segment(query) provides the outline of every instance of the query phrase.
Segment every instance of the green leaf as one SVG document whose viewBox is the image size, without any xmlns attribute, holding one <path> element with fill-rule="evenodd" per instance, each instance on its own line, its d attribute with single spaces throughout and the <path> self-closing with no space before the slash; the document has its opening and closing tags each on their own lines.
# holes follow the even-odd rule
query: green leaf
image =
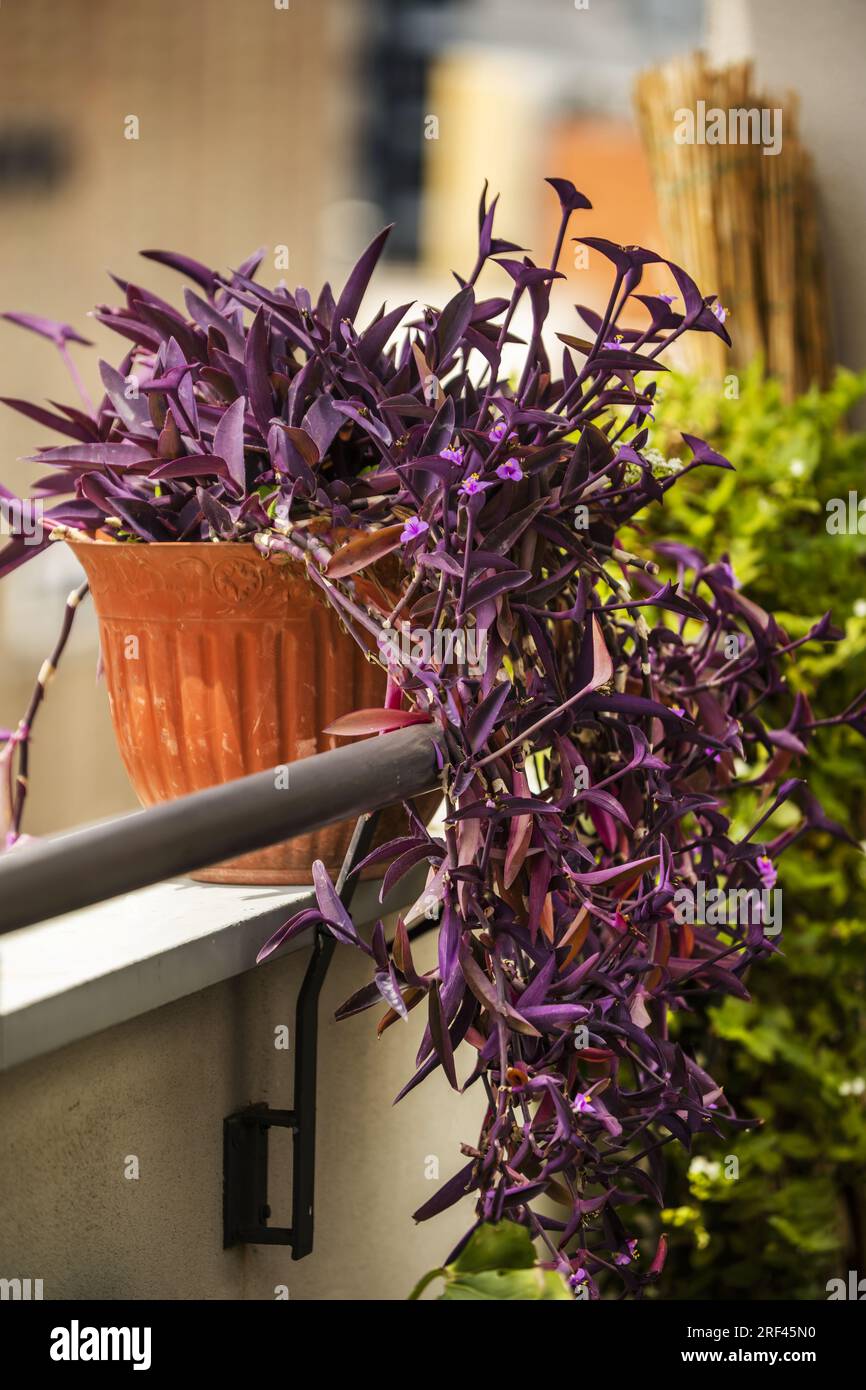
<svg viewBox="0 0 866 1390">
<path fill-rule="evenodd" d="M 444 1277 L 445 1285 L 438 1301 L 573 1301 L 573 1296 L 562 1274 L 538 1266 L 532 1239 L 525 1228 L 510 1220 L 497 1223 L 482 1223 L 476 1228 L 455 1262 L 449 1266 L 432 1270 L 421 1279 L 409 1296 L 410 1300 L 416 1300 L 436 1277 Z"/>
<path fill-rule="evenodd" d="M 556 1272 L 534 1268 L 530 1269 L 503 1269 L 487 1271 L 472 1275 L 463 1275 L 448 1282 L 438 1301 L 496 1300 L 501 1301 L 573 1301 L 572 1296 L 562 1276 Z"/>
<path fill-rule="evenodd" d="M 475 1230 L 456 1261 L 451 1268 L 464 1274 L 495 1270 L 532 1268 L 535 1264 L 535 1252 L 532 1240 L 526 1228 L 510 1220 L 497 1223 L 482 1223 Z"/>
</svg>

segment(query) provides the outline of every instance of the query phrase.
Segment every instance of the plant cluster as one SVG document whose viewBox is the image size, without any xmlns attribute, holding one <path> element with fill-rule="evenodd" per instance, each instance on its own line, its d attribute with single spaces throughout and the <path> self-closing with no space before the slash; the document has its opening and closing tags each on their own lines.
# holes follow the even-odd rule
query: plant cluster
<svg viewBox="0 0 866 1390">
<path fill-rule="evenodd" d="M 710 564 L 687 542 L 625 549 L 621 533 L 694 470 L 731 468 L 701 437 L 682 435 L 683 466 L 660 477 L 647 450 L 662 353 L 685 332 L 710 332 L 729 342 L 722 308 L 679 267 L 643 248 L 577 237 L 612 266 L 612 290 L 602 314 L 581 307 L 582 335 L 560 333 L 555 353 L 546 334 L 552 284 L 572 216 L 590 205 L 568 180 L 549 179 L 562 205 L 558 236 L 546 266 L 494 234 L 495 203 L 479 202 L 477 261 L 443 308 L 383 307 L 363 330 L 355 322 L 388 230 L 367 248 L 340 295 L 265 287 L 255 279 L 255 258 L 227 277 L 179 255 L 146 252 L 193 280 L 182 311 L 131 282 L 118 281 L 125 303 L 95 315 L 132 344 L 118 366 L 100 365 L 105 394 L 96 410 L 12 404 L 74 441 L 33 455 L 50 470 L 36 487 L 53 523 L 134 543 L 180 540 L 249 541 L 276 563 L 299 565 L 373 659 L 381 659 L 394 625 L 486 633 L 484 670 L 412 659 L 391 664 L 384 709 L 357 713 L 336 732 L 380 733 L 423 718 L 442 731 L 445 833 L 429 831 L 410 804 L 405 835 L 374 852 L 389 888 L 421 862 L 430 869 L 423 902 L 439 916 L 437 966 L 416 969 L 405 917 L 389 946 L 382 921 L 363 939 L 320 863 L 312 866 L 318 905 L 287 922 L 260 955 L 316 924 L 369 957 L 372 980 L 340 1009 L 343 1017 L 384 1003 L 384 1027 L 418 1009 L 425 1015 L 415 1069 L 402 1095 L 440 1068 L 455 1091 L 480 1086 L 487 1102 L 481 1130 L 453 1175 L 415 1215 L 423 1221 L 470 1195 L 478 1223 L 517 1222 L 534 1239 L 540 1260 L 579 1296 L 638 1295 L 661 1275 L 666 1240 L 642 1254 L 629 1216 L 644 1199 L 663 1205 L 665 1147 L 743 1127 L 720 1085 L 674 1035 L 671 1021 L 719 995 L 745 999 L 751 965 L 778 950 L 754 907 L 744 921 L 678 924 L 671 904 L 679 885 L 753 889 L 774 883 L 781 854 L 812 828 L 835 830 L 791 764 L 804 757 L 816 726 L 809 701 L 788 686 L 796 650 L 838 637 L 825 614 L 796 639 L 740 589 L 728 562 Z M 520 369 L 508 377 L 501 362 L 521 302 L 531 311 Z M 403 582 L 393 605 L 369 576 L 386 555 L 398 559 Z M 671 293 L 640 293 L 646 265 L 668 268 Z M 17 316 L 66 350 L 72 329 Z M 483 270 L 499 273 L 506 293 L 485 298 L 476 290 Z M 14 538 L 0 555 L 5 570 L 34 553 Z M 834 721 L 861 722 L 859 696 Z M 644 327 L 624 327 L 639 305 Z"/>
</svg>

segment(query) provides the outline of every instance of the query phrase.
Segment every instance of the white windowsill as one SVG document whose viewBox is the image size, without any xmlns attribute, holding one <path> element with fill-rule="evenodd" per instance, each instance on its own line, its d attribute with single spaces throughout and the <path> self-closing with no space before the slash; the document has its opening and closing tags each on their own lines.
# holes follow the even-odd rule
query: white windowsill
<svg viewBox="0 0 866 1390">
<path fill-rule="evenodd" d="M 314 902 L 311 889 L 212 885 L 179 878 L 0 937 L 0 1070 L 5 1070 L 253 968 L 260 945 L 295 911 Z M 408 875 L 395 895 L 379 906 L 379 881 L 362 882 L 356 890 L 352 914 L 361 925 L 413 901 L 424 882 L 424 873 Z M 311 937 L 306 931 L 283 951 L 307 949 Z"/>
</svg>

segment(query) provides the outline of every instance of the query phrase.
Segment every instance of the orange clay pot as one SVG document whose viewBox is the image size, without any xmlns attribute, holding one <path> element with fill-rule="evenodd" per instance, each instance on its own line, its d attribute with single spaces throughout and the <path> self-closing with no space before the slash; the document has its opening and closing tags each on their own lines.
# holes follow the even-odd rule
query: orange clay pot
<svg viewBox="0 0 866 1390">
<path fill-rule="evenodd" d="M 69 542 L 88 578 L 98 616 L 103 660 L 115 734 L 126 770 L 142 805 L 149 806 L 336 747 L 337 740 L 321 732 L 334 718 L 360 708 L 384 705 L 385 674 L 369 661 L 295 563 L 279 566 L 262 558 L 251 544 L 194 542 L 133 544 L 85 540 Z M 309 884 L 311 861 L 321 858 L 333 874 L 338 870 L 354 823 L 343 822 L 196 873 L 194 877 L 210 883 Z M 400 806 L 385 812 L 379 842 L 400 833 L 404 818 Z"/>
</svg>

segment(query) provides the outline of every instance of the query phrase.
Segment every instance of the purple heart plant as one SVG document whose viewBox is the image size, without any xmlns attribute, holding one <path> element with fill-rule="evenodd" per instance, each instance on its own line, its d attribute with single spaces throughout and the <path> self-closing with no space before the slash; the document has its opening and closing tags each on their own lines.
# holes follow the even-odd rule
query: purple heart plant
<svg viewBox="0 0 866 1390">
<path fill-rule="evenodd" d="M 676 1042 L 676 1016 L 724 993 L 745 998 L 751 966 L 779 949 L 767 905 L 783 850 L 813 826 L 832 828 L 790 762 L 803 758 L 816 723 L 807 700 L 789 685 L 797 646 L 836 639 L 828 615 L 797 642 L 740 590 L 727 562 L 711 563 L 688 545 L 644 545 L 636 518 L 690 470 L 731 466 L 703 440 L 684 433 L 688 462 L 667 465 L 651 447 L 654 395 L 664 349 L 688 331 L 729 338 L 714 296 L 704 297 L 686 271 L 644 248 L 576 238 L 612 265 L 613 284 L 604 313 L 578 308 L 589 336 L 545 335 L 552 285 L 572 214 L 591 205 L 567 180 L 551 179 L 562 217 L 549 265 L 538 265 L 492 231 L 496 202 L 480 198 L 477 261 L 444 308 L 383 307 L 362 330 L 355 319 L 389 232 L 383 231 L 363 254 L 339 297 L 259 284 L 256 255 L 227 277 L 181 255 L 144 252 L 189 279 L 184 311 L 133 283 L 116 280 L 125 301 L 94 316 L 130 343 L 119 365 L 99 364 L 105 393 L 97 408 L 7 403 L 72 441 L 32 455 L 49 470 L 34 489 L 55 538 L 84 530 L 131 544 L 173 540 L 250 541 L 277 564 L 297 563 L 390 677 L 384 708 L 339 720 L 333 732 L 372 733 L 423 717 L 442 730 L 446 814 L 439 834 L 408 807 L 406 835 L 373 852 L 367 862 L 386 862 L 385 889 L 426 862 L 427 890 L 388 943 L 380 921 L 369 943 L 359 935 L 321 864 L 312 866 L 319 908 L 292 919 L 261 949 L 261 959 L 316 921 L 369 957 L 373 979 L 340 1009 L 341 1018 L 385 1002 L 385 1025 L 419 1007 L 426 1017 L 408 1092 L 439 1068 L 455 1090 L 483 1090 L 483 1128 L 451 1178 L 414 1215 L 422 1222 L 468 1196 L 478 1223 L 518 1222 L 534 1240 L 541 1264 L 564 1275 L 576 1297 L 637 1295 L 662 1272 L 665 1240 L 642 1260 L 630 1212 L 645 1199 L 663 1206 L 665 1145 L 743 1127 L 716 1081 Z M 438 921 L 438 963 L 426 973 L 414 964 L 408 928 L 422 916 Z M 20 832 L 21 788 L 14 798 L 14 755 L 26 756 L 29 719 L 5 737 L 12 842 Z M 402 578 L 390 612 L 363 572 L 385 558 Z M 65 325 L 9 315 L 67 350 L 79 337 Z M 0 553 L 0 573 L 11 570 L 41 547 L 14 536 Z M 685 892 L 700 902 L 733 893 L 741 911 L 678 911 Z M 670 294 L 638 293 L 647 264 L 671 275 Z M 488 263 L 503 277 L 502 297 L 479 298 L 475 285 Z M 521 346 L 522 364 L 509 376 L 501 365 L 505 347 Z M 836 719 L 862 726 L 862 696 Z M 528 308 L 526 341 L 516 334 L 515 311 Z"/>
</svg>

